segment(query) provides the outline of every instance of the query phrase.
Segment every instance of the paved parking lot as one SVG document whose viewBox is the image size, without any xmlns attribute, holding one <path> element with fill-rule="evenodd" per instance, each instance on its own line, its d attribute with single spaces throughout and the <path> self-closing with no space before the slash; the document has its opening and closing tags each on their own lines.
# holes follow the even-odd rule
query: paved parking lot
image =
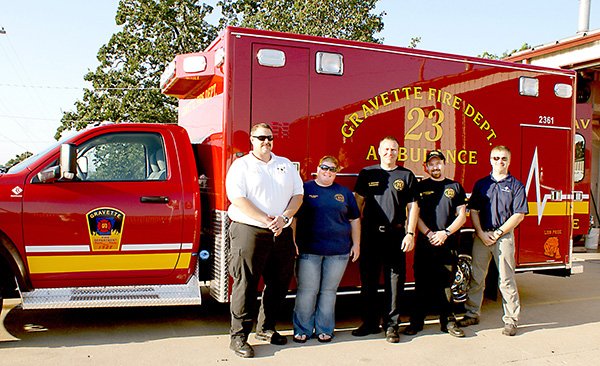
<svg viewBox="0 0 600 366">
<path fill-rule="evenodd" d="M 342 296 L 338 303 L 338 327 L 334 341 L 328 345 L 312 340 L 303 345 L 292 343 L 281 347 L 250 339 L 256 351 L 255 359 L 239 359 L 228 350 L 228 306 L 207 301 L 201 307 L 180 307 L 27 311 L 12 309 L 5 318 L 6 329 L 19 340 L 0 342 L 0 365 L 29 365 L 40 363 L 47 365 L 248 365 L 252 364 L 269 365 L 297 364 L 302 365 L 517 365 L 594 365 L 600 360 L 600 254 L 578 254 L 586 259 L 583 273 L 567 279 L 526 273 L 517 276 L 522 300 L 522 320 L 517 337 L 502 336 L 501 306 L 499 302 L 485 301 L 481 324 L 466 329 L 467 338 L 458 339 L 439 332 L 439 325 L 433 322 L 415 337 L 402 336 L 399 344 L 386 344 L 382 334 L 361 338 L 352 337 L 349 332 L 359 324 L 356 308 L 357 296 Z M 291 335 L 290 321 L 281 323 L 282 334 Z M 285 305 L 286 315 L 291 312 L 292 301 Z M 10 336 L 5 334 L 1 337 L 5 340 Z"/>
</svg>

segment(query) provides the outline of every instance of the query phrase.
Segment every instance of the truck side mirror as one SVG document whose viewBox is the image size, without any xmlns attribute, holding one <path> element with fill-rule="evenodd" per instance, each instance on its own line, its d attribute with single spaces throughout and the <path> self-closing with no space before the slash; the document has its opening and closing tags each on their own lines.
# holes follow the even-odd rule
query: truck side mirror
<svg viewBox="0 0 600 366">
<path fill-rule="evenodd" d="M 75 178 L 76 174 L 76 168 L 77 164 L 76 159 L 76 148 L 74 144 L 62 144 L 60 150 L 60 157 L 59 161 L 60 171 L 60 177 L 65 180 L 71 180 Z"/>
</svg>

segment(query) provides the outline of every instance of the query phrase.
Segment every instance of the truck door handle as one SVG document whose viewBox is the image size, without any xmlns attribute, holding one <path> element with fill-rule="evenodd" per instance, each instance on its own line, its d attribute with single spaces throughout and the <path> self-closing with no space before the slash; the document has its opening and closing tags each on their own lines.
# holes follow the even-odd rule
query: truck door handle
<svg viewBox="0 0 600 366">
<path fill-rule="evenodd" d="M 168 203 L 169 201 L 169 197 L 165 196 L 144 196 L 140 197 L 140 202 L 143 203 Z"/>
</svg>

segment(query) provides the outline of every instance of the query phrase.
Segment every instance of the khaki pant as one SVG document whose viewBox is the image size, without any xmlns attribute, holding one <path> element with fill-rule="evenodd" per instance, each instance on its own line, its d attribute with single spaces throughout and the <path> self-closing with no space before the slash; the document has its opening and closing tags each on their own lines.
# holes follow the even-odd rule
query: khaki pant
<svg viewBox="0 0 600 366">
<path fill-rule="evenodd" d="M 491 258 L 493 257 L 499 272 L 498 284 L 502 296 L 503 312 L 503 320 L 505 324 L 513 324 L 517 325 L 520 312 L 520 301 L 515 276 L 515 257 L 514 234 L 512 231 L 504 235 L 493 245 L 489 247 L 483 244 L 480 238 L 476 236 L 473 245 L 472 255 L 473 259 L 472 265 L 473 269 L 468 297 L 465 307 L 467 311 L 466 315 L 472 317 L 479 317 L 480 315 L 486 276 Z"/>
</svg>

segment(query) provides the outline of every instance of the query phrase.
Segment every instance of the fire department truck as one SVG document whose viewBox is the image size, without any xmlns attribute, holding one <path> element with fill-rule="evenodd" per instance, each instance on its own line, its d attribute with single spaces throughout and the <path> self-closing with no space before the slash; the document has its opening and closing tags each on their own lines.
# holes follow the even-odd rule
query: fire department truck
<svg viewBox="0 0 600 366">
<path fill-rule="evenodd" d="M 491 172 L 489 153 L 494 145 L 507 145 L 512 151 L 511 172 L 527 186 L 529 213 L 515 232 L 518 270 L 570 274 L 578 269 L 572 258 L 573 211 L 588 191 L 574 191 L 575 72 L 376 44 L 229 27 L 203 52 L 179 55 L 167 66 L 159 85 L 165 94 L 179 98 L 179 125 L 141 124 L 108 124 L 81 130 L 0 175 L 0 280 L 5 290 L 18 289 L 23 308 L 90 307 L 201 304 L 201 286 L 209 286 L 211 296 L 224 303 L 229 297 L 226 173 L 233 160 L 249 152 L 249 131 L 252 125 L 266 121 L 274 128 L 274 152 L 293 161 L 304 180 L 313 179 L 320 156 L 336 155 L 342 168 L 336 180 L 352 189 L 361 168 L 378 163 L 377 146 L 382 137 L 393 134 L 401 143 L 398 162 L 424 177 L 423 160 L 428 149 L 440 149 L 447 158 L 446 175 L 461 182 L 469 193 L 475 181 Z M 360 284 L 355 264 L 350 266 L 341 284 L 341 290 L 357 289 Z M 465 226 L 461 240 L 468 242 L 473 230 Z"/>
</svg>

